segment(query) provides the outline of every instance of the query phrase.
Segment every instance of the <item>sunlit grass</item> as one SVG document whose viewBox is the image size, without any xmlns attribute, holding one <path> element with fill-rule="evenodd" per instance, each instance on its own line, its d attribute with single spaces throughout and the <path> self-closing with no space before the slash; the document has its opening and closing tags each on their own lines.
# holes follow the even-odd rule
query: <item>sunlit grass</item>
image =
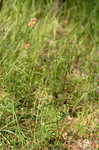
<svg viewBox="0 0 99 150">
<path fill-rule="evenodd" d="M 11 6 L 7 1 L 0 15 L 0 148 L 3 149 L 9 148 L 10 149 L 38 150 L 47 149 L 45 150 L 54 149 L 74 149 L 69 147 L 76 141 L 85 139 L 91 141 L 95 140 L 97 149 L 99 122 L 98 118 L 99 110 L 98 106 L 99 104 L 99 60 L 98 29 L 99 23 L 97 19 L 97 5 L 89 6 L 89 3 L 83 2 L 81 6 L 73 4 L 68 8 L 63 11 L 61 7 L 61 11 L 54 15 L 50 5 L 39 7 L 38 4 L 35 5 L 29 1 L 23 4 L 14 2 Z M 91 7 L 94 9 L 91 11 Z"/>
</svg>

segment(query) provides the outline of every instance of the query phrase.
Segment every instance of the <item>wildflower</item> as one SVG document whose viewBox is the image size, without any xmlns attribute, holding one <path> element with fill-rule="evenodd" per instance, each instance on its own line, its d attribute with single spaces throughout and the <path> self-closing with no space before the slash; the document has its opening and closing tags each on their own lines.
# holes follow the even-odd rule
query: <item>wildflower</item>
<svg viewBox="0 0 99 150">
<path fill-rule="evenodd" d="M 35 18 L 33 18 L 29 21 L 28 26 L 29 27 L 34 27 L 37 23 L 38 20 Z"/>
<path fill-rule="evenodd" d="M 30 43 L 25 43 L 23 46 L 23 48 L 28 49 L 30 47 Z"/>
<path fill-rule="evenodd" d="M 64 20 L 64 24 L 67 25 L 69 23 L 68 20 Z"/>
</svg>

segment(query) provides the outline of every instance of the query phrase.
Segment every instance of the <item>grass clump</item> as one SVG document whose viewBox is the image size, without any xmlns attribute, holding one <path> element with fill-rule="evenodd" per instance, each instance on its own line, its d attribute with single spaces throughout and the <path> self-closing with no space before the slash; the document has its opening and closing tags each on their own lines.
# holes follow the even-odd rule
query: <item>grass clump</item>
<svg viewBox="0 0 99 150">
<path fill-rule="evenodd" d="M 0 16 L 0 89 L 0 149 L 9 149 L 34 150 L 38 149 L 53 150 L 59 150 L 83 148 L 88 149 L 88 148 L 99 149 L 98 137 L 99 123 L 98 117 L 99 115 L 99 110 L 98 106 L 99 102 L 99 65 L 98 56 L 99 58 L 98 31 L 99 22 L 98 19 L 98 2 L 91 4 L 84 1 L 80 4 L 76 3 L 64 3 L 64 6 L 58 10 L 57 14 L 54 15 L 51 2 L 49 5 L 41 3 L 38 7 L 38 3 L 30 1 L 23 1 L 20 3 L 15 1 L 10 6 L 9 2 L 6 2 Z"/>
</svg>

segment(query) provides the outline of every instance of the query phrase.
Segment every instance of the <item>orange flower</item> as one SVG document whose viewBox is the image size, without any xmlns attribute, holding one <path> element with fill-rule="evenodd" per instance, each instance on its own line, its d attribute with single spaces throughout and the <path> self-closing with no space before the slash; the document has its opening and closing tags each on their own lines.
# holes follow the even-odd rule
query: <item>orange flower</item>
<svg viewBox="0 0 99 150">
<path fill-rule="evenodd" d="M 25 43 L 23 46 L 23 48 L 27 49 L 30 48 L 30 43 Z"/>
<path fill-rule="evenodd" d="M 29 27 L 34 27 L 37 23 L 38 20 L 35 18 L 33 18 L 29 21 L 28 26 Z"/>
<path fill-rule="evenodd" d="M 64 24 L 67 25 L 69 23 L 68 20 L 64 20 Z"/>
</svg>

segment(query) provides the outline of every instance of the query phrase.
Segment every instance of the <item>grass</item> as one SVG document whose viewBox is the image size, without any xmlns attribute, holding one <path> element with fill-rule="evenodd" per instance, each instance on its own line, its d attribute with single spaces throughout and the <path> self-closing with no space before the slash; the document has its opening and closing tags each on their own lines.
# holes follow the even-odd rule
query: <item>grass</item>
<svg viewBox="0 0 99 150">
<path fill-rule="evenodd" d="M 27 1 L 21 3 L 14 1 L 11 5 L 10 2 L 5 2 L 4 7 L 0 14 L 0 150 L 10 149 L 15 150 L 19 149 L 22 150 L 64 150 L 68 149 L 72 150 L 77 149 L 77 144 L 79 147 L 79 141 L 82 146 L 87 142 L 95 149 L 99 149 L 99 107 L 99 39 L 98 35 L 99 31 L 98 7 L 99 3 L 94 1 L 92 4 L 84 1 L 81 4 L 73 2 L 68 5 L 64 5 L 64 11 L 61 7 L 57 15 L 53 15 L 53 12 L 51 8 L 51 4 L 45 6 L 43 3 L 34 5 L 34 1 Z M 28 26 L 31 18 L 38 18 L 36 24 L 32 27 Z M 87 143 L 86 150 L 88 149 L 88 144 Z"/>
</svg>

